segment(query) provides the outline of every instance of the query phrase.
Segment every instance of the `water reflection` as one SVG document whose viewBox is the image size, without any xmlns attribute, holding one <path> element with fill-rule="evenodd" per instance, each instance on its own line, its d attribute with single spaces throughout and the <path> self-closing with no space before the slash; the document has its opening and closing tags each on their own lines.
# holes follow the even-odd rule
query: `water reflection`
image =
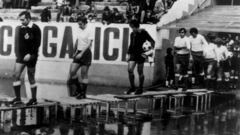
<svg viewBox="0 0 240 135">
<path fill-rule="evenodd" d="M 3 135 L 240 135 L 240 101 L 227 98 L 223 101 L 221 96 L 220 99 L 216 98 L 214 100 L 214 104 L 210 110 L 210 111 L 203 113 L 173 113 L 169 111 L 165 108 L 160 108 L 163 109 L 160 114 L 159 119 L 154 119 L 151 121 L 136 119 L 129 119 L 122 121 L 113 121 L 109 122 L 105 121 L 94 121 L 92 120 L 75 122 L 71 124 L 67 121 L 59 119 L 53 123 L 46 124 L 42 122 L 36 126 L 30 124 L 38 123 L 39 119 L 36 119 L 36 114 L 35 112 L 40 110 L 30 109 L 26 111 L 20 111 L 18 110 L 4 114 L 6 119 L 4 120 L 1 119 L 0 128 L 0 134 Z M 8 116 L 13 112 L 16 116 L 11 119 Z M 3 118 L 3 114 L 1 114 L 1 118 Z M 45 112 L 43 108 L 41 111 Z M 18 117 L 20 116 L 25 118 Z M 184 111 L 186 112 L 186 108 Z"/>
</svg>

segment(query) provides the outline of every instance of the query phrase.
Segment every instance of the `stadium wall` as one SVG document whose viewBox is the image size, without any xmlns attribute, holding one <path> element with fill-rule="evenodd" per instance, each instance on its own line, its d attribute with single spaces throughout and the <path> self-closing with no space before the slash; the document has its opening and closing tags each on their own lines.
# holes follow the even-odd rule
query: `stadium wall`
<svg viewBox="0 0 240 135">
<path fill-rule="evenodd" d="M 90 27 L 93 27 L 95 31 L 95 35 L 94 42 L 92 46 L 93 58 L 93 63 L 90 69 L 89 78 L 90 84 L 102 85 L 111 86 L 129 86 L 127 68 L 126 56 L 127 50 L 129 43 L 129 38 L 131 30 L 127 24 L 117 24 L 103 25 L 100 23 L 89 23 Z M 76 43 L 76 39 L 78 34 L 78 25 L 73 23 L 36 23 L 40 26 L 42 34 L 42 42 L 39 51 L 39 60 L 37 64 L 36 71 L 36 78 L 38 83 L 56 83 L 65 84 L 67 79 L 70 65 L 72 61 L 73 50 Z M 15 45 L 17 42 L 17 36 L 15 32 L 18 28 L 19 23 L 15 22 L 4 22 L 0 24 L 0 62 L 2 63 L 0 67 L 0 77 L 4 78 L 8 77 L 11 78 L 14 64 L 15 60 Z M 144 71 L 146 80 L 145 87 L 154 84 L 153 76 L 159 76 L 155 73 L 154 64 L 150 66 L 150 64 L 146 62 Z M 141 25 L 141 28 L 145 28 L 156 41 L 156 48 L 159 49 L 158 41 L 156 39 L 156 25 Z M 26 74 L 21 77 L 27 81 Z M 138 80 L 136 78 L 136 83 Z"/>
</svg>

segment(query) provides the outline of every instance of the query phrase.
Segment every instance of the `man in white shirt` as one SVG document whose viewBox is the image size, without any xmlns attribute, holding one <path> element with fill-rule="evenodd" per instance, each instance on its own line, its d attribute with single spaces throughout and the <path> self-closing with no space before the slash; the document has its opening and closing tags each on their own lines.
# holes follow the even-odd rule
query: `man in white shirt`
<svg viewBox="0 0 240 135">
<path fill-rule="evenodd" d="M 73 57 L 73 62 L 71 63 L 69 77 L 67 82 L 70 93 L 73 91 L 73 85 L 78 88 L 77 89 L 75 95 L 77 99 L 82 99 L 86 98 L 86 92 L 88 84 L 88 71 L 91 64 L 92 58 L 91 47 L 93 40 L 93 35 L 94 33 L 88 25 L 87 22 L 88 22 L 86 17 L 78 17 L 77 22 L 78 20 L 79 30 L 79 34 L 77 39 L 78 41 L 78 43 L 76 47 L 76 51 Z M 82 82 L 79 82 L 79 80 L 77 74 L 78 71 L 81 66 L 81 78 Z"/>
<path fill-rule="evenodd" d="M 216 36 L 208 35 L 207 37 L 208 39 L 208 43 L 209 41 L 208 45 L 203 48 L 203 54 L 205 65 L 204 63 L 205 67 L 206 78 L 205 82 L 206 88 L 209 89 L 213 88 L 214 80 L 214 70 L 216 66 L 217 61 L 215 60 L 217 60 L 216 51 L 216 44 L 214 43 L 215 37 Z"/>
<path fill-rule="evenodd" d="M 186 32 L 188 31 L 184 28 L 180 28 L 179 31 L 179 36 L 176 37 L 174 43 L 174 48 L 176 55 L 175 54 L 176 61 L 176 65 L 175 82 L 175 87 L 178 88 L 178 84 L 180 75 L 184 77 L 184 85 L 185 85 L 183 90 L 186 90 L 188 85 L 188 74 L 187 74 L 189 62 L 190 50 L 190 43 L 188 37 L 186 37 Z"/>
<path fill-rule="evenodd" d="M 199 86 L 203 86 L 204 75 L 203 68 L 203 60 L 204 62 L 203 54 L 203 50 L 204 46 L 208 45 L 208 44 L 205 38 L 200 34 L 198 34 L 198 32 L 197 28 L 191 28 L 190 31 L 191 36 L 190 37 L 190 44 L 191 52 L 193 63 L 193 75 L 194 79 L 193 80 L 197 79 L 197 84 L 199 84 Z"/>
<path fill-rule="evenodd" d="M 222 84 L 223 74 L 224 70 L 228 67 L 226 67 L 227 65 L 225 64 L 228 64 L 226 60 L 227 60 L 229 52 L 228 51 L 226 47 L 226 46 L 223 45 L 223 42 L 221 38 L 216 38 L 215 42 L 217 46 L 215 50 L 216 50 L 217 66 L 217 79 L 216 90 L 220 90 L 218 89 L 222 88 Z"/>
</svg>

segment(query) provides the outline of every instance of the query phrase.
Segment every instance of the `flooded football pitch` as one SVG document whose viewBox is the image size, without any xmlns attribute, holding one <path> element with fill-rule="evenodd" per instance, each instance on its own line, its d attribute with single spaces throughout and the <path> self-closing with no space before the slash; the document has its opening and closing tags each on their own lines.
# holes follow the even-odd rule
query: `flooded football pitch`
<svg viewBox="0 0 240 135">
<path fill-rule="evenodd" d="M 0 134 L 3 135 L 240 135 L 240 104 L 239 91 L 232 92 L 218 93 L 212 94 L 212 98 L 210 106 L 201 108 L 199 111 L 194 111 L 195 106 L 187 106 L 179 108 L 172 108 L 170 111 L 167 107 L 159 108 L 159 103 L 157 102 L 152 116 L 135 114 L 130 114 L 126 115 L 120 112 L 119 119 L 101 119 L 96 117 L 91 114 L 91 116 L 83 117 L 80 115 L 71 122 L 66 115 L 69 113 L 64 114 L 61 109 L 58 109 L 58 116 L 55 116 L 53 109 L 46 109 L 42 108 L 38 109 L 29 109 L 25 111 L 18 110 L 7 113 L 4 114 L 7 119 L 9 115 L 12 115 L 11 119 L 0 120 Z M 146 106 L 145 101 L 144 101 L 138 106 Z M 75 112 L 81 114 L 82 109 Z M 40 115 L 43 114 L 47 114 L 47 118 Z M 190 100 L 185 100 L 185 102 L 190 102 Z M 1 112 L 1 118 L 4 116 Z M 110 113 L 110 115 L 114 115 L 114 113 Z M 104 117 L 104 110 L 102 114 Z"/>
</svg>

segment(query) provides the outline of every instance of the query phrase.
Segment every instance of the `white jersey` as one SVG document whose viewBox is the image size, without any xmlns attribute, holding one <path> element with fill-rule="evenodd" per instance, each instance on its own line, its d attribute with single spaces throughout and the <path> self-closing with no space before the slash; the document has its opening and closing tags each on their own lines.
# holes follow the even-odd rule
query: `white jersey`
<svg viewBox="0 0 240 135">
<path fill-rule="evenodd" d="M 212 59 L 217 60 L 216 51 L 217 50 L 215 50 L 217 46 L 213 43 L 210 43 L 206 46 L 204 46 L 203 51 L 203 57 L 206 59 Z"/>
<path fill-rule="evenodd" d="M 189 37 L 190 41 L 191 49 L 191 51 L 198 52 L 204 51 L 203 50 L 204 46 L 207 46 L 208 44 L 206 40 L 202 35 L 198 34 L 197 35 L 195 38 L 192 36 Z"/>
<path fill-rule="evenodd" d="M 216 50 L 217 59 L 218 63 L 220 61 L 226 60 L 228 56 L 229 53 L 226 47 L 226 46 L 221 45 L 219 48 L 217 45 L 215 50 Z"/>
<path fill-rule="evenodd" d="M 77 48 L 78 50 L 82 50 L 87 47 L 92 40 L 93 40 L 94 36 L 93 37 L 94 33 L 93 30 L 87 25 L 85 29 L 84 30 L 80 29 L 79 30 L 78 36 L 77 37 L 78 43 Z"/>
<path fill-rule="evenodd" d="M 179 35 L 177 38 L 176 36 L 174 43 L 174 47 L 181 48 L 185 48 L 183 49 L 177 50 L 176 53 L 179 54 L 189 54 L 190 52 L 190 45 L 189 38 L 185 36 L 186 37 L 181 38 Z"/>
</svg>

